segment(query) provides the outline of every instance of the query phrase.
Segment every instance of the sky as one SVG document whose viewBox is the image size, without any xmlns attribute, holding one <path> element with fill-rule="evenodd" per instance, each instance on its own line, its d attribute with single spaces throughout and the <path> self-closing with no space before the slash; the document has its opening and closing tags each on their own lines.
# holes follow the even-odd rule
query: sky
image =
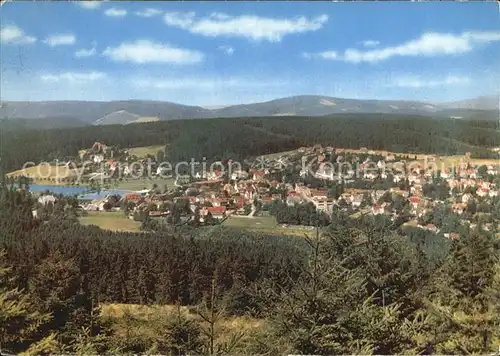
<svg viewBox="0 0 500 356">
<path fill-rule="evenodd" d="M 191 105 L 217 106 L 264 101 L 294 95 L 321 95 L 347 98 L 420 100 L 432 102 L 451 101 L 498 93 L 500 80 L 500 6 L 494 2 L 147 2 L 7 2 L 0 10 L 1 100 L 92 100 L 101 101 L 134 99 L 168 101 Z"/>
</svg>

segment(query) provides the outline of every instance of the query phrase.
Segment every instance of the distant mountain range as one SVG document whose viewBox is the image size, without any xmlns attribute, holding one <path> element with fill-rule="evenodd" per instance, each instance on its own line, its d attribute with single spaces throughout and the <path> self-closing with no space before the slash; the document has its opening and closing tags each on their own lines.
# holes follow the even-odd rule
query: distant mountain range
<svg viewBox="0 0 500 356">
<path fill-rule="evenodd" d="M 394 100 L 369 100 L 349 99 L 310 95 L 305 95 L 278 99 L 266 102 L 228 106 L 212 107 L 191 106 L 168 102 L 135 100 L 102 102 L 84 101 L 3 102 L 0 111 L 0 120 L 24 119 L 22 120 L 38 119 L 49 122 L 43 125 L 37 124 L 33 127 L 47 127 L 78 126 L 92 124 L 96 125 L 125 124 L 140 122 L 197 118 L 234 117 L 291 116 L 320 116 L 344 113 L 360 113 L 405 114 L 433 116 L 440 118 L 450 117 L 468 119 L 473 118 L 498 120 L 499 98 L 495 96 L 489 96 L 448 103 L 429 103 L 416 101 Z"/>
<path fill-rule="evenodd" d="M 484 110 L 499 110 L 500 100 L 499 96 L 482 96 L 472 99 L 465 100 L 459 101 L 446 103 L 442 106 L 449 108 L 461 109 Z"/>
</svg>

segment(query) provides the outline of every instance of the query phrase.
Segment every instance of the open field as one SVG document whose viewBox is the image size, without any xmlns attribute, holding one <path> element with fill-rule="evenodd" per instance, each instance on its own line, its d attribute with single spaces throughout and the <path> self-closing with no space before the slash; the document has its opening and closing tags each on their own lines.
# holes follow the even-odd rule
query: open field
<svg viewBox="0 0 500 356">
<path fill-rule="evenodd" d="M 408 158 L 413 158 L 417 155 L 417 159 L 423 159 L 428 155 L 420 154 L 416 154 L 399 153 L 382 150 L 375 150 L 368 148 L 367 151 L 362 150 L 358 149 L 351 149 L 341 148 L 337 147 L 336 150 L 340 150 L 342 152 L 357 153 L 357 154 L 361 153 L 365 153 L 368 151 L 372 151 L 383 156 L 393 154 L 395 155 L 408 156 Z M 293 150 L 289 151 L 285 151 L 271 154 L 265 155 L 263 157 L 271 159 L 278 158 L 279 156 L 288 155 L 296 153 L 298 153 L 298 150 Z"/>
<path fill-rule="evenodd" d="M 437 164 L 438 169 L 447 168 L 458 167 L 462 163 L 469 162 L 471 166 L 476 166 L 476 167 L 484 165 L 500 165 L 500 159 L 472 159 L 466 160 L 464 156 L 440 156 L 435 160 L 436 166 Z M 424 158 L 415 161 L 424 164 L 425 160 Z M 427 158 L 428 165 L 431 164 Z"/>
<path fill-rule="evenodd" d="M 140 223 L 129 219 L 125 216 L 123 212 L 119 211 L 120 212 L 89 212 L 88 216 L 80 217 L 79 220 L 82 225 L 95 225 L 101 228 L 106 230 L 126 232 L 140 232 Z"/>
<path fill-rule="evenodd" d="M 414 162 L 418 162 L 423 164 L 425 160 L 430 161 L 430 157 L 435 157 L 435 162 L 440 170 L 441 166 L 448 167 L 457 166 L 461 161 L 466 163 L 466 157 L 463 155 L 445 156 L 426 154 L 411 154 L 392 152 L 388 151 L 374 150 L 370 150 L 378 154 L 385 155 L 395 154 L 394 155 L 406 156 Z M 500 159 L 469 159 L 468 162 L 473 166 L 490 165 L 496 165 L 500 164 Z M 344 152 L 360 153 L 362 151 L 358 150 L 345 149 Z M 415 156 L 418 157 L 416 161 L 412 160 Z"/>
<path fill-rule="evenodd" d="M 135 332 L 141 336 L 141 339 L 148 339 L 156 336 L 155 323 L 158 319 L 166 320 L 170 316 L 174 317 L 178 307 L 174 305 L 153 305 L 149 306 L 130 304 L 104 304 L 101 309 L 101 313 L 102 317 L 114 320 L 113 328 L 118 335 L 122 336 L 126 336 L 126 331 L 121 322 L 125 321 L 124 315 L 132 316 L 135 320 Z M 244 333 L 245 337 L 252 337 L 252 333 L 260 331 L 265 325 L 265 321 L 246 316 L 236 317 L 231 316 L 220 320 L 216 323 L 217 333 L 217 342 L 224 342 L 230 340 L 235 334 Z M 180 307 L 180 312 L 190 319 L 202 322 L 202 318 L 194 311 L 194 308 Z"/>
<path fill-rule="evenodd" d="M 290 151 L 287 151 L 270 154 L 264 155 L 261 156 L 268 159 L 275 159 L 281 157 L 279 156 L 283 156 L 293 154 L 298 152 L 298 150 L 294 150 Z"/>
<path fill-rule="evenodd" d="M 155 184 L 163 191 L 165 184 L 170 189 L 174 187 L 175 178 L 166 178 L 164 179 L 160 178 L 157 179 L 133 179 L 135 180 L 130 179 L 127 181 L 123 180 L 122 182 L 118 182 L 117 185 L 111 183 L 111 187 L 114 189 L 131 190 L 136 191 L 144 189 L 152 189 L 154 184 Z"/>
<path fill-rule="evenodd" d="M 402 226 L 413 227 L 417 227 L 418 225 L 418 221 L 416 220 L 411 220 L 407 222 Z"/>
<path fill-rule="evenodd" d="M 149 154 L 153 155 L 154 157 L 158 151 L 163 150 L 165 149 L 165 145 L 156 145 L 154 146 L 147 146 L 131 148 L 128 149 L 129 153 L 138 157 L 138 158 L 142 158 Z"/>
<path fill-rule="evenodd" d="M 250 217 L 232 216 L 223 222 L 223 226 L 250 230 L 258 232 L 288 235 L 304 236 L 305 233 L 309 235 L 314 233 L 314 229 L 304 226 L 295 226 L 283 227 L 277 223 L 273 216 L 265 217 Z"/>
<path fill-rule="evenodd" d="M 143 116 L 145 117 L 140 117 L 136 120 L 131 123 L 139 123 L 154 122 L 159 121 L 161 120 L 157 117 L 149 117 Z"/>
<path fill-rule="evenodd" d="M 9 177 L 26 176 L 31 178 L 36 181 L 43 182 L 59 180 L 65 179 L 66 180 L 76 179 L 78 176 L 78 171 L 64 166 L 58 166 L 45 164 L 43 165 L 39 165 L 11 172 L 6 175 Z"/>
<path fill-rule="evenodd" d="M 415 154 L 401 153 L 382 150 L 375 150 L 368 148 L 366 149 L 382 156 L 393 155 L 399 155 L 406 158 L 412 162 L 417 162 L 423 164 L 425 159 L 429 162 L 431 157 L 436 157 L 435 162 L 440 170 L 442 166 L 450 168 L 449 167 L 457 166 L 461 161 L 466 163 L 466 159 L 464 155 L 446 156 L 427 154 Z M 469 159 L 468 161 L 472 166 L 491 165 L 500 165 L 500 159 Z M 287 151 L 266 155 L 263 157 L 271 159 L 277 158 L 280 156 L 292 154 L 298 152 L 296 149 L 291 151 Z M 367 151 L 356 149 L 351 149 L 335 148 L 344 152 L 357 153 L 366 153 Z M 417 160 L 413 160 L 416 156 Z"/>
</svg>

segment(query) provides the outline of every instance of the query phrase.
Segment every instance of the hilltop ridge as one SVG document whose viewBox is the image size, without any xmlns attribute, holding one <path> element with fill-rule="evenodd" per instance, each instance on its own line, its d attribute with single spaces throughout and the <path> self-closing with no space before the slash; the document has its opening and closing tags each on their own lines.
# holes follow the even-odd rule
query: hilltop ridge
<svg viewBox="0 0 500 356">
<path fill-rule="evenodd" d="M 201 107 L 161 101 L 134 100 L 102 102 L 90 101 L 38 101 L 34 102 L 10 101 L 4 102 L 0 110 L 0 119 L 51 119 L 65 117 L 68 121 L 76 121 L 94 125 L 123 124 L 148 121 L 224 117 L 294 116 L 321 116 L 333 114 L 352 113 L 367 113 L 420 115 L 442 117 L 490 119 L 498 120 L 498 98 L 494 96 L 488 96 L 448 103 L 431 103 L 418 101 L 400 100 L 383 100 L 353 99 L 314 95 L 301 95 L 276 99 L 269 101 L 237 105 Z"/>
</svg>

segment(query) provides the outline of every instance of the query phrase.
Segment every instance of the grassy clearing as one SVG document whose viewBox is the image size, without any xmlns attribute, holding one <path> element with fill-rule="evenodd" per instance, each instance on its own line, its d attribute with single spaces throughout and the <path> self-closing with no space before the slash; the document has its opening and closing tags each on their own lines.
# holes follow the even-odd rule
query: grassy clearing
<svg viewBox="0 0 500 356">
<path fill-rule="evenodd" d="M 138 333 L 141 339 L 149 339 L 156 336 L 157 331 L 154 327 L 155 321 L 159 319 L 167 320 L 170 316 L 174 316 L 177 311 L 177 306 L 173 305 L 154 305 L 150 306 L 130 304 L 104 304 L 101 309 L 101 313 L 102 317 L 114 320 L 113 327 L 116 334 L 123 337 L 127 335 L 124 316 L 128 315 L 133 317 L 136 321 L 134 324 L 134 333 Z M 262 329 L 265 325 L 266 321 L 245 316 L 239 317 L 228 317 L 217 322 L 216 325 L 218 331 L 217 342 L 223 342 L 231 339 L 231 337 L 238 333 L 244 333 L 245 337 L 252 337 L 252 334 Z M 186 307 L 180 307 L 180 312 L 190 319 L 202 322 L 201 317 L 192 310 L 190 310 Z"/>
<path fill-rule="evenodd" d="M 400 153 L 382 150 L 373 150 L 369 148 L 366 150 L 375 152 L 376 154 L 385 155 L 399 155 L 411 160 L 410 162 L 417 162 L 423 165 L 425 158 L 429 163 L 429 157 L 433 156 L 438 157 L 435 161 L 439 169 L 441 169 L 441 167 L 450 168 L 454 166 L 458 166 L 460 162 L 466 162 L 465 155 L 445 156 L 434 155 L 426 154 L 414 154 Z M 500 165 L 500 159 L 469 159 L 470 164 L 474 166 L 489 165 Z M 279 156 L 292 154 L 297 152 L 297 150 L 293 150 L 266 155 L 264 157 L 271 159 L 278 158 Z M 366 151 L 362 151 L 358 149 L 348 149 L 336 148 L 341 149 L 345 152 L 356 153 L 366 153 Z M 418 160 L 412 160 L 416 157 Z"/>
<path fill-rule="evenodd" d="M 267 230 L 274 229 L 278 226 L 276 222 L 274 217 L 247 217 L 231 216 L 224 222 L 224 226 L 241 228 L 258 229 L 263 229 Z"/>
<path fill-rule="evenodd" d="M 114 189 L 132 190 L 135 191 L 145 189 L 153 189 L 153 185 L 155 184 L 163 191 L 166 184 L 169 190 L 174 187 L 175 178 L 167 178 L 163 179 L 159 178 L 160 179 L 137 179 L 119 182 L 115 185 L 114 183 L 110 185 Z"/>
<path fill-rule="evenodd" d="M 418 221 L 416 220 L 411 220 L 407 222 L 403 225 L 406 226 L 413 227 L 417 227 L 418 225 Z"/>
<path fill-rule="evenodd" d="M 129 153 L 138 157 L 138 158 L 142 158 L 146 157 L 146 155 L 150 154 L 154 156 L 158 151 L 163 150 L 165 149 L 165 145 L 157 145 L 153 146 L 149 146 L 137 147 L 128 149 Z"/>
<path fill-rule="evenodd" d="M 8 177 L 27 176 L 35 180 L 40 181 L 62 179 L 76 179 L 78 175 L 77 171 L 68 167 L 51 165 L 43 164 L 45 165 L 39 165 L 15 171 L 7 174 Z"/>
<path fill-rule="evenodd" d="M 138 119 L 133 122 L 134 123 L 141 123 L 154 122 L 159 121 L 161 120 L 157 117 L 139 117 Z"/>
<path fill-rule="evenodd" d="M 291 235 L 304 236 L 304 234 L 308 234 L 314 233 L 314 230 L 304 226 L 295 226 L 283 227 L 276 222 L 275 218 L 271 216 L 267 217 L 248 217 L 232 216 L 224 221 L 223 225 L 228 227 L 251 230 L 258 232 L 285 235 Z"/>
<path fill-rule="evenodd" d="M 129 219 L 121 212 L 89 212 L 88 216 L 80 217 L 79 220 L 82 225 L 95 225 L 105 230 L 117 231 L 124 232 L 140 232 L 140 223 Z"/>
<path fill-rule="evenodd" d="M 478 167 L 484 165 L 500 165 L 500 159 L 472 159 L 466 160 L 464 156 L 441 156 L 435 160 L 436 167 L 441 170 L 446 169 L 450 169 L 454 167 L 458 167 L 461 163 L 466 164 L 464 163 L 469 162 L 471 166 L 475 166 Z M 422 158 L 417 161 L 413 161 L 419 163 L 423 165 L 426 161 Z M 427 165 L 433 164 L 427 158 Z"/>
<path fill-rule="evenodd" d="M 298 150 L 294 150 L 290 151 L 287 151 L 276 153 L 265 155 L 261 156 L 268 159 L 275 159 L 281 157 L 279 156 L 284 156 L 294 154 L 298 152 Z"/>
</svg>

